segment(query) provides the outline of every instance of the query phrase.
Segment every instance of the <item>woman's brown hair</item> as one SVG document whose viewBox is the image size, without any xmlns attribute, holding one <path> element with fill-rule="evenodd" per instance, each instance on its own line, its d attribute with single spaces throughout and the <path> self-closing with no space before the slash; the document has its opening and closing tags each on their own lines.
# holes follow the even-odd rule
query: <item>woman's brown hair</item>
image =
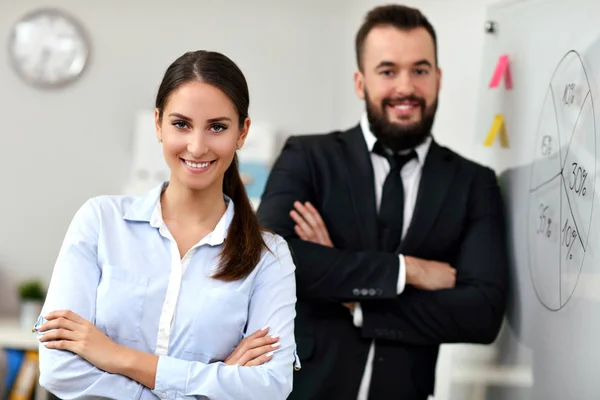
<svg viewBox="0 0 600 400">
<path fill-rule="evenodd" d="M 221 260 L 219 268 L 213 278 L 228 281 L 234 281 L 245 277 L 250 274 L 259 262 L 263 249 L 267 249 L 259 223 L 240 176 L 238 166 L 238 159 L 236 153 L 231 164 L 225 172 L 223 184 L 223 191 L 234 203 L 235 213 L 229 228 L 221 254 Z M 191 81 L 199 81 L 209 84 L 218 88 L 230 98 L 237 110 L 239 119 L 239 127 L 242 128 L 248 115 L 249 101 L 249 92 L 246 80 L 242 72 L 232 60 L 221 53 L 201 50 L 185 53 L 171 64 L 166 71 L 158 91 L 155 105 L 159 112 L 159 118 L 162 119 L 162 113 L 171 93 L 182 85 Z"/>
</svg>

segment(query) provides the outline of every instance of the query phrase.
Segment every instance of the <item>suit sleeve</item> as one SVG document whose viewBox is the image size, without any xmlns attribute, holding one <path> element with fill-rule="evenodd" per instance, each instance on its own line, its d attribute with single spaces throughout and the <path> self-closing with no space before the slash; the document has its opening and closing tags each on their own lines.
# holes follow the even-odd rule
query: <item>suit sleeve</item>
<svg viewBox="0 0 600 400">
<path fill-rule="evenodd" d="M 301 240 L 294 231 L 294 223 L 289 214 L 293 207 L 294 201 L 310 201 L 314 206 L 318 205 L 314 174 L 318 173 L 314 164 L 305 150 L 299 137 L 289 137 L 269 176 L 257 213 L 262 225 L 285 238 L 288 242 L 296 264 L 296 274 L 298 298 L 316 298 L 337 301 L 358 301 L 366 299 L 390 299 L 396 297 L 399 268 L 398 256 L 392 253 L 347 250 L 328 247 Z"/>
<path fill-rule="evenodd" d="M 505 231 L 504 212 L 500 190 L 494 173 L 487 168 L 484 173 L 480 173 L 474 180 L 470 198 L 468 227 L 461 244 L 455 266 L 457 270 L 457 285 L 451 289 L 435 291 L 424 291 L 409 287 L 396 300 L 379 302 L 362 302 L 363 332 L 364 337 L 396 340 L 412 344 L 431 345 L 435 344 L 464 342 L 488 344 L 494 341 L 500 329 L 505 309 L 507 286 L 508 260 Z"/>
</svg>

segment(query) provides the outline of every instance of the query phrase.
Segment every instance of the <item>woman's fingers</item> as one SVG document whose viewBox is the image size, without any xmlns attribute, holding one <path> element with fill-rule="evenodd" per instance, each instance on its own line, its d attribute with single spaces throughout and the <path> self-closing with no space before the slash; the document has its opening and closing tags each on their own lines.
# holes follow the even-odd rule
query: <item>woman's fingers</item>
<svg viewBox="0 0 600 400">
<path fill-rule="evenodd" d="M 259 330 L 258 330 L 246 338 L 247 339 L 253 339 L 266 336 L 269 330 L 269 327 L 265 327 Z"/>
<path fill-rule="evenodd" d="M 71 320 L 64 317 L 58 317 L 55 319 L 50 320 L 39 327 L 38 332 L 41 333 L 54 329 L 64 329 L 72 331 L 77 331 L 81 326 L 77 323 Z"/>
<path fill-rule="evenodd" d="M 271 336 L 259 337 L 250 339 L 250 337 L 246 338 L 246 342 L 243 346 L 244 352 L 264 346 L 276 343 L 279 339 L 279 335 L 269 335 Z"/>
<path fill-rule="evenodd" d="M 241 365 L 248 366 L 247 364 L 252 361 L 260 357 L 268 354 L 279 348 L 280 344 L 278 343 L 272 343 L 274 344 L 269 344 L 249 350 L 241 357 L 239 364 Z"/>
<path fill-rule="evenodd" d="M 264 364 L 272 359 L 273 353 L 274 352 L 270 352 L 266 354 L 256 358 L 250 361 L 243 366 L 249 367 L 256 366 L 258 366 Z"/>
<path fill-rule="evenodd" d="M 45 319 L 49 321 L 52 320 L 59 318 L 63 318 L 74 322 L 78 324 L 84 324 L 88 321 L 81 317 L 77 314 L 69 310 L 59 310 L 57 311 L 53 311 L 46 315 Z"/>
<path fill-rule="evenodd" d="M 54 341 L 58 340 L 75 341 L 79 339 L 79 337 L 76 332 L 70 330 L 64 329 L 54 329 L 44 334 L 39 340 L 42 342 Z"/>
<path fill-rule="evenodd" d="M 274 344 L 279 341 L 279 335 L 266 336 L 269 329 L 267 327 L 260 330 L 243 339 L 230 355 L 225 361 L 228 365 L 235 365 L 233 364 L 244 365 L 248 361 L 255 357 L 246 356 L 246 353 L 255 349 Z"/>
<path fill-rule="evenodd" d="M 248 340 L 241 348 L 242 353 L 238 354 L 240 355 L 239 359 L 238 364 L 242 365 L 246 362 L 254 358 L 255 357 L 245 357 L 246 354 L 255 350 L 261 348 L 265 346 L 269 346 L 277 343 L 279 339 L 279 335 L 270 335 L 272 336 L 260 337 L 250 340 Z M 243 358 L 245 362 L 241 362 Z"/>
</svg>

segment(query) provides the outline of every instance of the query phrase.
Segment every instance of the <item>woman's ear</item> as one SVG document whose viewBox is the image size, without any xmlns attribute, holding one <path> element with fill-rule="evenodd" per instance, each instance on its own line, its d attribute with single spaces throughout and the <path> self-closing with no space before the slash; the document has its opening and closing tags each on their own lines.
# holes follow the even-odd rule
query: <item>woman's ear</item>
<svg viewBox="0 0 600 400">
<path fill-rule="evenodd" d="M 240 135 L 237 141 L 237 149 L 240 149 L 244 144 L 250 129 L 251 123 L 251 118 L 247 117 L 240 132 Z"/>
<path fill-rule="evenodd" d="M 154 116 L 155 122 L 156 136 L 158 141 L 162 143 L 162 135 L 161 120 L 160 111 L 157 109 L 155 109 Z"/>
</svg>

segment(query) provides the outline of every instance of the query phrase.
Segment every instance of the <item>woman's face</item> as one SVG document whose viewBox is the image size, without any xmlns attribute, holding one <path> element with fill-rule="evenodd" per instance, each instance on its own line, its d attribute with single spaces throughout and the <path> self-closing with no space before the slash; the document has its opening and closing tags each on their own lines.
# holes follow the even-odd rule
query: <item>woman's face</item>
<svg viewBox="0 0 600 400">
<path fill-rule="evenodd" d="M 171 182 L 175 182 L 193 190 L 203 190 L 216 187 L 222 191 L 224 173 L 230 165 L 237 149 L 243 146 L 250 124 L 250 118 L 246 119 L 240 129 L 238 113 L 231 99 L 216 87 L 199 81 L 191 81 L 180 86 L 170 94 L 160 119 L 158 110 L 155 111 L 156 135 L 162 143 L 164 156 L 171 172 Z"/>
</svg>

